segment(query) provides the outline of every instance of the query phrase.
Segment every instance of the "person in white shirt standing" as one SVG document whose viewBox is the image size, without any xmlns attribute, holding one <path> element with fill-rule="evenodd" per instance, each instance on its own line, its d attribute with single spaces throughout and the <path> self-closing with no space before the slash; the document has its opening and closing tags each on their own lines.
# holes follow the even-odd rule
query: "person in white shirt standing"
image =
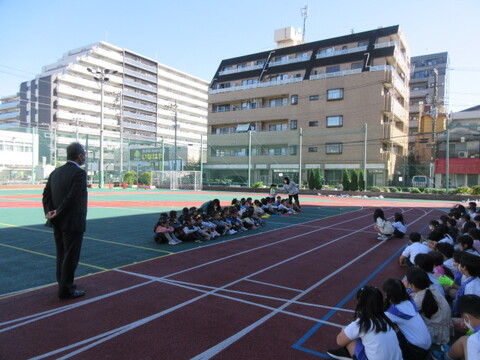
<svg viewBox="0 0 480 360">
<path fill-rule="evenodd" d="M 299 189 L 298 185 L 289 179 L 289 177 L 284 177 L 284 181 L 283 190 L 288 194 L 289 198 L 289 203 L 293 205 L 293 200 L 295 200 L 295 204 L 300 212 L 301 208 L 298 193 L 299 193 Z"/>
</svg>

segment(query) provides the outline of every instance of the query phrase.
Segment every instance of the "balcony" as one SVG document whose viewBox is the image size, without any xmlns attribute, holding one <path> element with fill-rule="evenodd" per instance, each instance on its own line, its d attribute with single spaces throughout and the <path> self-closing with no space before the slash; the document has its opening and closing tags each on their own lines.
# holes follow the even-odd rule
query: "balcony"
<svg viewBox="0 0 480 360">
<path fill-rule="evenodd" d="M 126 96 L 133 97 L 139 99 L 140 99 L 154 103 L 156 103 L 156 97 L 154 96 L 150 96 L 133 91 L 129 90 L 124 90 L 123 94 Z"/>
<path fill-rule="evenodd" d="M 133 77 L 139 78 L 156 84 L 157 80 L 158 79 L 154 76 L 149 75 L 136 71 L 130 69 L 126 69 L 125 68 L 124 73 L 129 75 Z"/>
<path fill-rule="evenodd" d="M 387 97 L 386 98 L 386 104 L 385 111 L 392 114 L 396 117 L 401 121 L 403 122 L 407 121 L 409 115 L 408 110 L 403 107 L 395 98 Z"/>
<path fill-rule="evenodd" d="M 254 65 L 242 67 L 234 69 L 232 69 L 221 71 L 219 73 L 220 76 L 232 74 L 242 72 L 250 71 L 255 70 L 261 69 L 265 66 L 262 64 L 258 65 Z"/>
<path fill-rule="evenodd" d="M 346 70 L 337 72 L 327 73 L 312 75 L 308 78 L 311 80 L 325 79 L 328 78 L 338 77 L 356 74 L 360 74 L 362 71 L 362 69 L 355 69 L 351 70 Z"/>
<path fill-rule="evenodd" d="M 316 59 L 330 57 L 347 54 L 357 52 L 367 51 L 367 46 L 361 46 L 359 47 L 351 48 L 349 49 L 335 50 L 328 52 L 320 53 L 316 54 Z"/>
<path fill-rule="evenodd" d="M 124 118 L 126 118 L 130 117 L 130 118 L 142 120 L 156 123 L 156 116 L 148 116 L 141 114 L 134 113 L 129 111 L 124 111 L 123 116 L 124 114 Z"/>
<path fill-rule="evenodd" d="M 129 128 L 134 129 L 147 131 L 152 132 L 156 132 L 156 126 L 151 126 L 139 124 L 132 123 L 125 121 L 123 123 L 123 127 L 125 128 Z"/>
<path fill-rule="evenodd" d="M 301 62 L 308 61 L 311 59 L 307 56 L 308 57 L 300 57 L 284 59 L 277 61 L 272 61 L 267 65 L 270 67 L 285 65 L 295 63 Z"/>
<path fill-rule="evenodd" d="M 156 107 L 154 106 L 149 106 L 133 102 L 129 101 L 125 101 L 123 102 L 124 106 L 125 106 L 142 110 L 150 112 L 156 113 Z"/>
<path fill-rule="evenodd" d="M 266 87 L 283 85 L 300 82 L 303 81 L 303 78 L 290 78 L 284 80 L 264 82 L 259 83 L 240 86 L 235 86 L 227 88 L 211 90 L 210 89 L 209 94 L 216 94 L 236 91 L 253 89 L 258 88 L 262 88 Z"/>
<path fill-rule="evenodd" d="M 12 109 L 19 108 L 20 104 L 20 101 L 14 101 L 12 102 L 8 102 L 1 104 L 0 105 L 0 110 Z"/>
<path fill-rule="evenodd" d="M 385 81 L 387 86 L 390 84 L 400 93 L 403 98 L 408 98 L 408 92 L 407 87 L 404 82 L 393 67 L 389 65 L 382 65 L 378 66 L 370 67 L 370 71 L 386 71 Z"/>
<path fill-rule="evenodd" d="M 127 57 L 124 57 L 125 63 L 138 67 L 151 72 L 153 73 L 157 73 L 157 67 L 151 66 Z"/>
<path fill-rule="evenodd" d="M 151 92 L 156 93 L 157 91 L 157 90 L 156 86 L 150 86 L 137 82 L 131 80 L 125 79 L 124 83 L 127 85 L 141 89 Z"/>
</svg>

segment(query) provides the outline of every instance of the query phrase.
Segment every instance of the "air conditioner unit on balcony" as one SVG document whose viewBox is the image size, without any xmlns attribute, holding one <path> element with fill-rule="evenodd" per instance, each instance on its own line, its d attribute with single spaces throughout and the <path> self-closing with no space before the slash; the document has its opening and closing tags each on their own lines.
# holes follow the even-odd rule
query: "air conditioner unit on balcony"
<svg viewBox="0 0 480 360">
<path fill-rule="evenodd" d="M 461 158 L 467 158 L 468 156 L 468 152 L 466 151 L 462 151 L 458 152 L 458 157 Z"/>
</svg>

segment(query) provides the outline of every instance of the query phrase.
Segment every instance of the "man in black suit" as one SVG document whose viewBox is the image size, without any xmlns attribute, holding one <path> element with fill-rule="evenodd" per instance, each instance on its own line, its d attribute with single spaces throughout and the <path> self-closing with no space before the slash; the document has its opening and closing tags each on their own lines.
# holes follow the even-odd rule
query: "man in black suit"
<svg viewBox="0 0 480 360">
<path fill-rule="evenodd" d="M 42 200 L 45 214 L 47 221 L 46 226 L 53 227 L 54 238 L 56 245 L 56 275 L 59 286 L 57 295 L 62 299 L 69 299 L 83 296 L 86 292 L 76 289 L 74 282 L 74 276 L 79 260 L 83 237 L 86 227 L 87 201 L 87 173 L 79 167 L 85 164 L 86 153 L 84 148 L 79 142 L 73 142 L 67 148 L 67 162 L 62 166 L 54 170 L 50 175 L 44 191 Z"/>
</svg>

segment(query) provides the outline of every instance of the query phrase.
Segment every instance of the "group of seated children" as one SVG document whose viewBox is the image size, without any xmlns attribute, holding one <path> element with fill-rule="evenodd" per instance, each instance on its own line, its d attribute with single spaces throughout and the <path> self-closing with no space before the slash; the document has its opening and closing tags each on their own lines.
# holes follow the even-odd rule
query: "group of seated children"
<svg viewBox="0 0 480 360">
<path fill-rule="evenodd" d="M 294 206 L 290 205 L 288 199 L 283 199 L 277 195 L 277 199 L 268 197 L 253 201 L 252 198 L 233 199 L 230 206 L 222 207 L 218 199 L 211 200 L 203 204 L 199 208 L 195 207 L 184 207 L 179 217 L 176 210 L 172 210 L 168 213 L 161 213 L 159 218 L 154 227 L 154 240 L 158 243 L 166 242 L 170 245 L 176 245 L 186 241 L 192 241 L 199 243 L 225 235 L 230 235 L 264 226 L 265 226 L 265 219 L 272 215 L 287 214 L 293 214 L 298 213 Z"/>
<path fill-rule="evenodd" d="M 331 357 L 337 359 L 349 359 L 355 356 L 359 359 L 403 359 L 407 360 L 434 359 L 480 359 L 480 253 L 476 247 L 480 238 L 480 219 L 476 213 L 476 203 L 470 203 L 468 211 L 461 205 L 454 208 L 447 214 L 429 223 L 430 233 L 424 241 L 418 232 L 409 233 L 409 244 L 398 259 L 401 266 L 408 266 L 404 280 L 394 279 L 387 279 L 383 285 L 384 297 L 380 290 L 367 285 L 358 291 L 354 321 L 344 328 L 337 336 L 337 343 L 341 348 L 327 351 Z M 386 220 L 382 213 L 378 212 L 375 220 L 380 234 L 382 222 L 376 218 Z M 470 224 L 472 217 L 474 226 Z"/>
</svg>

